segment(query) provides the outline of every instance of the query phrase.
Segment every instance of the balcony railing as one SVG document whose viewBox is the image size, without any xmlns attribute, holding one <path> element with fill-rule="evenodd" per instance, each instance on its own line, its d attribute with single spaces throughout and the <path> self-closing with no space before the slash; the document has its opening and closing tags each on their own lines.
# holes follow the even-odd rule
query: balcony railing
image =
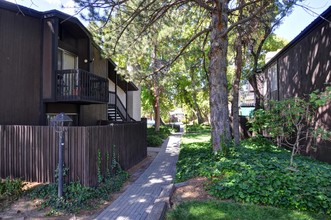
<svg viewBox="0 0 331 220">
<path fill-rule="evenodd" d="M 91 103 L 108 103 L 108 81 L 107 79 L 88 72 L 83 70 L 75 69 L 68 70 L 60 70 L 56 71 L 56 80 L 57 78 L 56 87 L 56 101 L 70 102 Z"/>
</svg>

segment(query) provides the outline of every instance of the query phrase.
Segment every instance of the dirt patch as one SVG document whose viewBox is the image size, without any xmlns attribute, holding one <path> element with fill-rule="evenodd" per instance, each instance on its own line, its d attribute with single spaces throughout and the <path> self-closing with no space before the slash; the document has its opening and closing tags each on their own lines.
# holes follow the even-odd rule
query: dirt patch
<svg viewBox="0 0 331 220">
<path fill-rule="evenodd" d="M 59 219 L 63 220 L 70 219 L 90 219 L 96 217 L 104 209 L 111 204 L 112 201 L 116 200 L 126 189 L 130 185 L 136 180 L 137 180 L 142 173 L 147 169 L 158 153 L 153 151 L 148 151 L 147 157 L 137 165 L 128 170 L 130 176 L 128 180 L 124 184 L 120 191 L 113 194 L 110 200 L 105 202 L 95 209 L 91 210 L 83 210 L 78 213 L 74 215 L 70 215 L 62 213 L 60 216 L 52 217 L 44 217 L 51 210 L 47 209 L 39 210 L 40 204 L 44 201 L 39 199 L 32 200 L 26 197 L 21 198 L 10 205 L 6 204 L 2 204 L 7 208 L 0 207 L 0 219 Z M 40 185 L 40 183 L 27 183 L 24 189 L 26 189 Z"/>
<path fill-rule="evenodd" d="M 205 177 L 197 177 L 192 179 L 191 179 L 183 183 L 175 184 L 175 189 L 170 199 L 170 204 L 171 202 L 172 207 L 174 207 L 180 203 L 187 201 L 198 200 L 198 201 L 202 201 L 215 199 L 217 198 L 210 196 L 206 190 L 205 190 L 204 186 L 209 180 Z"/>
</svg>

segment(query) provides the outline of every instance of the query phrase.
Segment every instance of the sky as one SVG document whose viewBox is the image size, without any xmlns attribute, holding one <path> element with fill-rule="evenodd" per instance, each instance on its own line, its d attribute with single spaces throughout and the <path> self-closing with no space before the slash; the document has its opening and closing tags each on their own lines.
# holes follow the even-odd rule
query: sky
<svg viewBox="0 0 331 220">
<path fill-rule="evenodd" d="M 311 11 L 303 9 L 302 7 L 296 6 L 291 14 L 284 19 L 282 24 L 276 29 L 275 34 L 290 41 L 294 38 L 318 16 L 317 14 L 320 14 L 328 8 L 331 4 L 331 0 L 305 0 L 300 4 L 306 7 L 310 8 Z M 71 15 L 75 15 L 74 4 L 74 0 L 6 0 L 12 2 L 29 7 L 39 11 L 45 11 L 55 9 L 61 10 L 63 12 Z"/>
</svg>

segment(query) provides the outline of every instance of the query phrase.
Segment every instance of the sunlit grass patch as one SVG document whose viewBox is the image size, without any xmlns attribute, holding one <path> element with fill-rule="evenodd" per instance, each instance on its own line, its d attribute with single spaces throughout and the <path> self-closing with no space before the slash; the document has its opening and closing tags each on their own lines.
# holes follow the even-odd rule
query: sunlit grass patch
<svg viewBox="0 0 331 220">
<path fill-rule="evenodd" d="M 204 202 L 198 201 L 193 201 L 189 202 L 186 202 L 179 205 L 174 209 L 167 213 L 167 220 L 200 220 L 204 219 L 213 220 L 220 220 L 224 219 L 229 220 L 294 220 L 324 220 L 331 219 L 331 216 L 313 214 L 309 213 L 295 211 L 255 205 L 247 205 L 229 202 L 215 201 L 208 201 Z"/>
</svg>

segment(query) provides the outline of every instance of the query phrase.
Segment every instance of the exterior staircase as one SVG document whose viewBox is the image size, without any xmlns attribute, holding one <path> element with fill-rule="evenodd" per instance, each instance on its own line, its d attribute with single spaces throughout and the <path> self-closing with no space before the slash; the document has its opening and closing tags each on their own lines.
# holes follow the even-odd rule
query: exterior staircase
<svg viewBox="0 0 331 220">
<path fill-rule="evenodd" d="M 112 104 L 108 104 L 108 120 L 111 121 L 124 121 L 124 117 L 121 115 L 119 109 L 118 111 L 118 108 L 116 112 L 116 107 Z"/>
<path fill-rule="evenodd" d="M 108 121 L 120 121 L 118 122 L 127 121 L 135 121 L 135 120 L 131 118 L 131 116 L 127 113 L 127 109 L 126 109 L 121 101 L 117 95 L 113 92 L 109 92 L 109 98 L 107 114 L 108 112 Z"/>
</svg>

